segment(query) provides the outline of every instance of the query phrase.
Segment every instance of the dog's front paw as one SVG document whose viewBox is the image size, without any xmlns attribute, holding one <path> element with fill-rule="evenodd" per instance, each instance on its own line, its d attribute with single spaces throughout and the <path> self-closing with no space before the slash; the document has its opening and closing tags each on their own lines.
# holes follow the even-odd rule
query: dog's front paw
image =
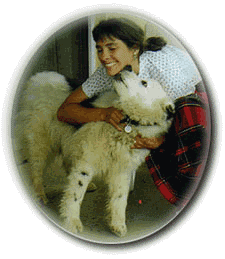
<svg viewBox="0 0 225 259">
<path fill-rule="evenodd" d="M 64 228 L 70 232 L 75 234 L 80 233 L 83 231 L 83 227 L 82 223 L 80 219 L 71 219 L 69 220 L 65 220 L 63 224 Z"/>
<path fill-rule="evenodd" d="M 111 231 L 118 236 L 121 237 L 125 236 L 127 232 L 127 228 L 125 224 L 111 224 L 110 227 Z"/>
</svg>

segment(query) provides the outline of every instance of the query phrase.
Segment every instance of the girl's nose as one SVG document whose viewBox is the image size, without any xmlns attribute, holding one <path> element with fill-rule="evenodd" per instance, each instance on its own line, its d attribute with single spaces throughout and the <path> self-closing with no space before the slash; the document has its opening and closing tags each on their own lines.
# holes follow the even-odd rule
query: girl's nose
<svg viewBox="0 0 225 259">
<path fill-rule="evenodd" d="M 101 50 L 103 51 L 99 54 L 99 58 L 101 62 L 107 62 L 105 61 L 109 60 L 110 56 L 109 50 L 108 52 L 106 48 L 105 50 Z"/>
</svg>

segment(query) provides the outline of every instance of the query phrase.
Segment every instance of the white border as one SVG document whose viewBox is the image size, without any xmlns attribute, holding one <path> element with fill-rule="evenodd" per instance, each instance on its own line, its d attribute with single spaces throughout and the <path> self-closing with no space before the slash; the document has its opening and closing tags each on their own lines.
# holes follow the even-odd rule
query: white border
<svg viewBox="0 0 225 259">
<path fill-rule="evenodd" d="M 56 31 L 65 24 L 66 24 L 73 20 L 76 14 L 76 19 L 81 18 L 87 11 L 96 12 L 103 12 L 103 9 L 99 10 L 100 6 L 94 6 L 96 7 L 81 9 L 69 14 L 60 19 L 46 30 L 43 35 L 38 38 L 21 59 L 11 79 L 3 107 L 2 130 L 3 144 L 5 155 L 8 161 L 13 161 L 12 155 L 8 148 L 10 144 L 10 140 L 7 132 L 9 132 L 10 126 L 9 118 L 12 110 L 11 103 L 15 96 L 15 90 L 11 86 L 18 83 L 18 81 L 22 74 L 22 68 L 26 66 L 29 60 L 29 58 L 39 47 L 42 42 Z M 162 236 L 155 238 L 154 242 L 143 242 L 143 245 L 139 244 L 139 248 L 130 248 L 130 251 L 124 251 L 122 250 L 115 252 L 115 248 L 111 247 L 112 252 L 105 248 L 101 251 L 106 254 L 117 253 L 124 253 L 141 250 L 145 249 L 159 243 L 170 236 L 179 229 L 190 219 L 194 212 L 199 206 L 208 191 L 215 173 L 218 163 L 221 141 L 221 116 L 219 110 L 218 97 L 213 87 L 213 83 L 205 67 L 202 63 L 197 54 L 191 48 L 191 55 L 195 56 L 200 69 L 205 76 L 205 79 L 208 83 L 214 101 L 213 106 L 214 118 L 217 123 L 214 134 L 215 135 L 214 146 L 218 150 L 214 151 L 214 172 L 207 180 L 201 194 L 192 206 L 191 211 L 187 212 L 182 222 L 176 222 L 173 229 L 169 231 Z M 125 12 L 136 12 L 142 17 L 150 18 L 150 14 L 146 12 L 131 7 L 116 5 L 108 6 L 104 5 L 100 7 L 117 10 L 123 8 Z M 20 189 L 17 177 L 15 173 L 16 169 L 12 162 L 12 164 L 8 165 L 12 178 L 17 188 Z M 35 213 L 43 222 L 44 224 L 49 225 L 49 222 L 44 222 L 47 220 L 42 218 L 39 212 L 32 208 Z M 87 249 L 86 244 L 85 245 L 81 242 L 76 242 L 76 246 Z M 72 244 L 74 242 L 66 234 L 63 238 Z M 52 231 L 61 236 L 63 234 L 58 232 L 53 227 Z M 169 26 L 171 31 L 177 35 L 177 32 Z M 98 250 L 90 244 L 91 250 Z M 184 43 L 188 45 L 188 43 L 183 39 Z M 212 170 L 213 165 L 211 165 L 210 170 Z M 167 26 L 169 24 L 163 23 Z M 160 22 L 164 22 L 161 19 Z M 32 205 L 29 206 L 31 209 Z"/>
</svg>

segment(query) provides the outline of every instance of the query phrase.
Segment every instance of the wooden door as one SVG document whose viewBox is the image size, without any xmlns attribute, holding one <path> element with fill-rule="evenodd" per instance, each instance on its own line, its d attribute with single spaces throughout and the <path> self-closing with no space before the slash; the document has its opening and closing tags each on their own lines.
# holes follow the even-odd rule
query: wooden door
<svg viewBox="0 0 225 259">
<path fill-rule="evenodd" d="M 37 72 L 46 71 L 56 71 L 65 76 L 71 83 L 75 87 L 79 85 L 86 80 L 89 75 L 88 62 L 88 17 L 85 17 L 64 27 L 53 34 L 39 49 L 32 58 L 28 67 L 29 73 L 28 71 L 29 76 L 36 74 Z"/>
</svg>

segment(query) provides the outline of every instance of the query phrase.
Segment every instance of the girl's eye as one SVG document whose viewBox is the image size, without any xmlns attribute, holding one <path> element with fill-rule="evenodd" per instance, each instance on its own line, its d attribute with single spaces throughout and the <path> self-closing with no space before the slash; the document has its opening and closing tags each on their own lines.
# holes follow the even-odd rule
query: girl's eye
<svg viewBox="0 0 225 259">
<path fill-rule="evenodd" d="M 113 51 L 117 48 L 111 48 L 113 47 L 109 48 L 110 51 Z"/>
<path fill-rule="evenodd" d="M 97 49 L 97 53 L 102 53 L 102 49 Z"/>
</svg>

